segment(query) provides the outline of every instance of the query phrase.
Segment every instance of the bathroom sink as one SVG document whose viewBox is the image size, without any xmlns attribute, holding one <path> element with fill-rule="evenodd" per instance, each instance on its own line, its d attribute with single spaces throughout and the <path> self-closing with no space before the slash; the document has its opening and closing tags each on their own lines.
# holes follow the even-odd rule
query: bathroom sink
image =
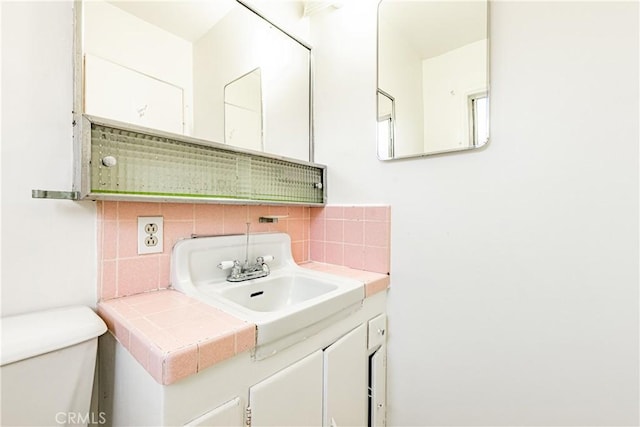
<svg viewBox="0 0 640 427">
<path fill-rule="evenodd" d="M 221 309 L 239 318 L 255 324 L 257 328 L 256 348 L 265 347 L 260 353 L 267 354 L 306 338 L 359 309 L 364 298 L 364 285 L 361 281 L 341 277 L 303 268 L 296 264 L 291 254 L 291 244 L 289 236 L 283 233 L 250 234 L 248 256 L 245 235 L 221 236 L 186 239 L 178 242 L 173 248 L 171 264 L 171 280 L 173 288 L 201 301 Z M 271 272 L 268 276 L 239 282 L 227 282 L 228 270 L 222 270 L 216 266 L 223 261 L 243 260 L 255 260 L 258 256 L 274 256 L 273 261 L 267 263 Z"/>
<path fill-rule="evenodd" d="M 290 274 L 279 277 L 268 277 L 244 284 L 242 282 L 223 287 L 220 292 L 221 297 L 250 310 L 261 312 L 272 312 L 284 309 L 299 304 L 337 289 L 339 285 L 334 284 L 311 277 Z"/>
</svg>

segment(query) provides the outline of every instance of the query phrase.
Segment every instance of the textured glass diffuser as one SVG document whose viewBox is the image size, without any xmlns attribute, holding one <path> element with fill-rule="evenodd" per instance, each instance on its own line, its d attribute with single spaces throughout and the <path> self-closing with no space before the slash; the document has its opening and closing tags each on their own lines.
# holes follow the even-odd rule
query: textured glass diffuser
<svg viewBox="0 0 640 427">
<path fill-rule="evenodd" d="M 324 167 L 250 152 L 237 151 L 216 145 L 207 145 L 196 142 L 190 138 L 173 135 L 161 136 L 122 126 L 114 126 L 91 122 L 90 135 L 91 147 L 90 192 L 95 195 L 154 196 L 165 198 L 192 198 L 204 201 L 240 201 L 268 203 L 324 204 Z"/>
</svg>

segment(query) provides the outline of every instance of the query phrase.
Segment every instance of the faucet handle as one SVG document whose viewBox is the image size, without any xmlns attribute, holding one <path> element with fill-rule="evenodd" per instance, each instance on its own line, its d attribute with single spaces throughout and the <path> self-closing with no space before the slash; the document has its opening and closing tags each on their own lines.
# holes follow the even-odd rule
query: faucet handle
<svg viewBox="0 0 640 427">
<path fill-rule="evenodd" d="M 237 263 L 239 266 L 239 262 L 236 260 L 234 261 L 222 261 L 216 266 L 219 268 L 223 270 L 228 269 L 234 267 Z"/>
<path fill-rule="evenodd" d="M 257 257 L 257 260 L 256 258 L 257 263 L 262 264 L 268 262 L 270 262 L 274 260 L 274 256 L 272 255 L 265 255 L 263 256 Z"/>
</svg>

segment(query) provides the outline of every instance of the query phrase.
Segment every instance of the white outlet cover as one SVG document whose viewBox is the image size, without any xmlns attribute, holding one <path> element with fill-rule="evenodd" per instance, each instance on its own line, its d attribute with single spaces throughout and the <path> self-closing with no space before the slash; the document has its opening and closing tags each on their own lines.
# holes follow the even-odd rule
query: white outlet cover
<svg viewBox="0 0 640 427">
<path fill-rule="evenodd" d="M 163 253 L 163 217 L 159 216 L 157 217 L 138 217 L 138 223 L 137 232 L 138 236 L 137 240 L 138 246 L 138 254 L 146 254 Z M 157 232 L 153 234 L 157 240 L 157 244 L 154 246 L 147 246 L 145 243 L 150 234 L 145 231 L 147 224 L 153 224 L 157 225 Z"/>
</svg>

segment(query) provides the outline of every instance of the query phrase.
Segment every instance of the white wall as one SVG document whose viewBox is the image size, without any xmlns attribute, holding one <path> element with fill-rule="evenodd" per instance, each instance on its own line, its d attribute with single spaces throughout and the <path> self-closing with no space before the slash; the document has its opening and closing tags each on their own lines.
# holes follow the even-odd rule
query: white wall
<svg viewBox="0 0 640 427">
<path fill-rule="evenodd" d="M 421 159 L 382 163 L 375 156 L 375 0 L 345 3 L 341 9 L 312 18 L 312 42 L 316 63 L 316 160 L 328 164 L 329 203 L 390 203 L 392 207 L 392 284 L 389 309 L 389 425 L 555 425 L 638 425 L 638 258 L 638 116 L 638 6 L 636 2 L 491 2 L 492 142 L 483 150 Z"/>
<path fill-rule="evenodd" d="M 2 127 L 1 131 L 2 173 L 2 316 L 50 307 L 78 304 L 94 305 L 96 300 L 96 215 L 94 203 L 31 199 L 31 189 L 70 190 L 72 183 L 72 65 L 71 58 L 72 34 L 72 2 L 1 2 L 2 62 Z"/>
</svg>

